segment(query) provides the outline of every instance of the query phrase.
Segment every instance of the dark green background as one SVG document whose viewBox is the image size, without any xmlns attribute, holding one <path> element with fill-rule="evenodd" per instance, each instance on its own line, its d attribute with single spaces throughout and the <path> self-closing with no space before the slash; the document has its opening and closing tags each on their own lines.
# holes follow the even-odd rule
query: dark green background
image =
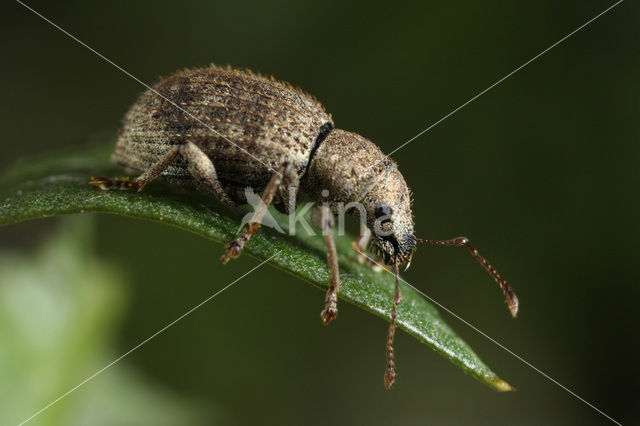
<svg viewBox="0 0 640 426">
<path fill-rule="evenodd" d="M 515 287 L 522 305 L 519 318 L 511 321 L 496 286 L 462 250 L 424 247 L 417 254 L 405 279 L 625 425 L 639 421 L 638 386 L 639 183 L 640 32 L 638 4 L 628 0 L 393 155 L 413 191 L 417 235 L 430 239 L 467 235 Z M 610 1 L 426 2 L 264 1 L 46 2 L 33 0 L 30 5 L 146 83 L 182 67 L 229 64 L 276 76 L 316 95 L 331 113 L 338 127 L 359 132 L 389 152 L 614 3 Z M 513 394 L 498 394 L 486 388 L 403 332 L 397 337 L 398 382 L 390 393 L 382 385 L 386 323 L 343 303 L 339 320 L 327 329 L 318 320 L 324 295 L 312 287 L 265 266 L 123 361 L 184 397 L 220 406 L 225 424 L 607 424 L 604 417 L 453 317 L 448 320 L 494 370 L 519 390 Z M 34 153 L 113 140 L 122 116 L 143 87 L 18 4 L 7 2 L 2 7 L 0 88 L 1 92 L 2 168 Z M 218 262 L 223 247 L 169 227 L 122 218 L 100 216 L 97 252 L 127 273 L 130 304 L 113 346 L 121 354 L 256 264 L 247 256 L 224 267 Z M 54 226 L 55 220 L 19 224 L 0 230 L 0 247 L 27 250 Z M 100 386 L 100 376 L 86 386 Z"/>
</svg>

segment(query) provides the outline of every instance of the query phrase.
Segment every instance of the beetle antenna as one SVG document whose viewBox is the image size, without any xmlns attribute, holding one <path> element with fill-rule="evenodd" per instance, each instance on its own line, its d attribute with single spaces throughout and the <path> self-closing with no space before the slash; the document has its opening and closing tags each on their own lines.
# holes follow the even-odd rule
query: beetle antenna
<svg viewBox="0 0 640 426">
<path fill-rule="evenodd" d="M 391 322 L 389 328 L 386 348 L 387 350 L 387 365 L 384 377 L 384 382 L 387 389 L 390 389 L 395 381 L 396 372 L 395 367 L 395 359 L 393 346 L 396 327 L 397 306 L 400 298 L 399 289 L 399 261 L 397 253 L 394 258 L 395 280 L 395 288 L 391 318 Z"/>
<path fill-rule="evenodd" d="M 472 246 L 467 237 L 458 237 L 458 238 L 446 240 L 435 240 L 416 238 L 416 242 L 422 242 L 440 246 L 465 246 L 484 268 L 493 278 L 498 284 L 504 293 L 508 307 L 513 317 L 516 317 L 519 305 L 518 298 L 505 279 L 501 277 L 497 271 L 483 256 L 479 254 L 478 250 Z"/>
</svg>

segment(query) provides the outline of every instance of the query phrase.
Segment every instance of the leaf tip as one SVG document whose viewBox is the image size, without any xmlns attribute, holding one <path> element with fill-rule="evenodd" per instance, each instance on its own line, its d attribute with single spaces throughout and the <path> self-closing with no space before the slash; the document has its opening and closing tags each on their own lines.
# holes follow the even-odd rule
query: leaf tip
<svg viewBox="0 0 640 426">
<path fill-rule="evenodd" d="M 516 388 L 515 388 L 505 381 L 501 379 L 499 379 L 496 381 L 492 383 L 494 389 L 500 392 L 509 392 L 516 391 Z"/>
</svg>

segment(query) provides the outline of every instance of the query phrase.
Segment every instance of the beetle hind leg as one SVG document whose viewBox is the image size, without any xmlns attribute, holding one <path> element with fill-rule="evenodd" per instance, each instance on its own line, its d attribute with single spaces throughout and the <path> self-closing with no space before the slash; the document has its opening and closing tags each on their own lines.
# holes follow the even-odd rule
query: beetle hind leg
<svg viewBox="0 0 640 426">
<path fill-rule="evenodd" d="M 118 178 L 92 177 L 89 184 L 101 189 L 106 190 L 118 189 L 125 190 L 131 189 L 139 191 L 148 183 L 157 177 L 172 164 L 180 153 L 181 145 L 173 145 L 162 158 L 143 173 L 137 177 L 133 179 L 127 177 L 123 178 Z"/>
<path fill-rule="evenodd" d="M 118 178 L 92 177 L 89 183 L 94 186 L 104 190 L 111 190 L 115 189 L 126 190 L 132 189 L 139 191 L 150 182 L 156 178 L 172 164 L 180 154 L 186 162 L 188 171 L 196 181 L 216 195 L 221 202 L 232 206 L 236 206 L 234 202 L 230 200 L 220 184 L 215 168 L 211 160 L 197 145 L 192 142 L 186 142 L 172 146 L 162 158 L 143 173 L 134 179 L 126 178 Z"/>
</svg>

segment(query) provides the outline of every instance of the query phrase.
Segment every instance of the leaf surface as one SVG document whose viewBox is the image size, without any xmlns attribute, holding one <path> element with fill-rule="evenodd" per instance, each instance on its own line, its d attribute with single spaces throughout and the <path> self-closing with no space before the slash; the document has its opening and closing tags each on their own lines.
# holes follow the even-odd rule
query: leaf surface
<svg viewBox="0 0 640 426">
<path fill-rule="evenodd" d="M 203 191 L 189 190 L 154 181 L 142 192 L 118 191 L 102 191 L 88 184 L 91 176 L 122 176 L 123 172 L 109 162 L 110 146 L 101 146 L 94 149 L 62 153 L 21 162 L 0 179 L 0 226 L 31 219 L 90 212 L 108 213 L 159 222 L 182 229 L 223 244 L 235 237 L 242 216 L 249 210 L 228 208 Z M 398 326 L 424 343 L 482 382 L 499 391 L 508 391 L 513 389 L 489 369 L 463 340 L 447 325 L 433 305 L 411 287 L 401 282 L 400 289 L 402 300 L 398 307 Z M 242 252 L 263 261 L 278 253 L 267 263 L 324 290 L 329 274 L 322 236 L 307 236 L 303 230 L 294 237 L 263 228 L 254 236 Z M 394 283 L 393 274 L 373 272 L 369 267 L 358 263 L 349 237 L 337 237 L 341 276 L 340 298 L 388 321 L 391 313 Z M 288 230 L 286 217 L 274 213 L 284 229 Z"/>
</svg>

